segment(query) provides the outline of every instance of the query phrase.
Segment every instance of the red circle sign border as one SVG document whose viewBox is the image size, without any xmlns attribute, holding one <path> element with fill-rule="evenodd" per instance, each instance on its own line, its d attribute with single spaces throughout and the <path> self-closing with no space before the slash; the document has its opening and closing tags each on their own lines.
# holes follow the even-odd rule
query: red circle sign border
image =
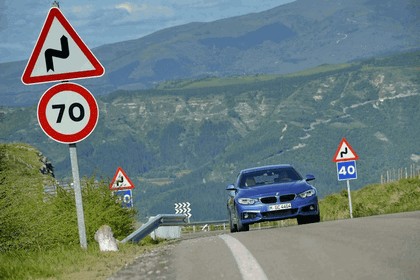
<svg viewBox="0 0 420 280">
<path fill-rule="evenodd" d="M 66 144 L 70 144 L 79 142 L 83 140 L 89 136 L 93 131 L 97 124 L 99 116 L 99 112 L 97 103 L 92 93 L 82 86 L 74 83 L 70 83 L 66 82 L 61 84 L 55 85 L 50 88 L 42 95 L 40 100 L 38 104 L 37 113 L 38 121 L 42 129 L 49 137 L 58 142 Z M 90 116 L 88 122 L 84 128 L 78 132 L 73 134 L 64 134 L 57 131 L 50 125 L 47 119 L 46 115 L 47 105 L 51 98 L 62 91 L 71 91 L 80 94 L 87 102 L 89 106 L 90 112 Z"/>
</svg>

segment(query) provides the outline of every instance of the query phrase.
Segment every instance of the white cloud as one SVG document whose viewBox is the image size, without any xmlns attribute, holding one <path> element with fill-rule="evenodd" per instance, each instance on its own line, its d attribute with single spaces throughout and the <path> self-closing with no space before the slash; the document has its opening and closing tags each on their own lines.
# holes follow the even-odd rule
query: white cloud
<svg viewBox="0 0 420 280">
<path fill-rule="evenodd" d="M 155 18 L 169 17 L 174 15 L 174 11 L 170 7 L 162 5 L 158 5 L 145 3 L 141 4 L 137 4 L 126 2 L 115 5 L 116 9 L 125 11 L 128 14 L 131 21 L 134 20 L 146 19 Z"/>
<path fill-rule="evenodd" d="M 130 15 L 132 13 L 134 9 L 133 4 L 129 3 L 122 3 L 117 5 L 116 4 L 115 8 L 120 9 L 126 10 Z"/>
</svg>

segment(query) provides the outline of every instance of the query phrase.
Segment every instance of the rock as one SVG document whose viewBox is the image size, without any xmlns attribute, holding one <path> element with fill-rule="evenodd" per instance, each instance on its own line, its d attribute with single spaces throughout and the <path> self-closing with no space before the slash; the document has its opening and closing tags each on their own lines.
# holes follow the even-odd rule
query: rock
<svg viewBox="0 0 420 280">
<path fill-rule="evenodd" d="M 95 234 L 94 238 L 99 244 L 100 251 L 104 252 L 105 251 L 118 251 L 117 240 L 113 237 L 113 233 L 111 227 L 107 225 L 102 225 Z"/>
</svg>

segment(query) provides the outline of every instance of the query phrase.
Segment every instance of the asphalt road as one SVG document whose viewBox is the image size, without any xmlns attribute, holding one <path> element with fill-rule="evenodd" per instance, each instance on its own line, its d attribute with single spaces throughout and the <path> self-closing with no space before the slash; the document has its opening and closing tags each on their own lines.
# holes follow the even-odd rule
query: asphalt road
<svg viewBox="0 0 420 280">
<path fill-rule="evenodd" d="M 257 280 L 270 279 L 335 279 L 394 279 L 420 280 L 420 211 L 405 213 L 352 219 L 289 227 L 257 230 L 232 234 L 228 233 L 211 236 L 188 239 L 174 244 L 170 244 L 153 263 L 166 265 L 159 270 L 144 271 L 145 264 L 139 261 L 111 279 L 250 279 Z"/>
</svg>

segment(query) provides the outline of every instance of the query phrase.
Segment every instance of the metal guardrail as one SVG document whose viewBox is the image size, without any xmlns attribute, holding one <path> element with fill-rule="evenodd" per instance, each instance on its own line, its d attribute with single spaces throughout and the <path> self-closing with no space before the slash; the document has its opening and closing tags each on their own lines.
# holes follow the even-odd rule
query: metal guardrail
<svg viewBox="0 0 420 280">
<path fill-rule="evenodd" d="M 138 242 L 142 239 L 148 235 L 160 226 L 180 226 L 187 225 L 188 219 L 186 215 L 182 214 L 160 214 L 155 217 L 150 219 L 147 223 L 144 224 L 138 229 L 121 241 L 121 243 L 125 243 L 129 241 L 134 242 Z"/>
<path fill-rule="evenodd" d="M 230 222 L 227 220 L 215 220 L 211 221 L 202 221 L 189 223 L 185 225 L 184 226 L 184 231 L 182 232 L 188 233 L 190 228 L 194 234 L 197 230 L 196 227 L 198 226 L 199 227 L 198 231 L 210 231 L 215 229 L 216 228 L 220 227 L 224 230 L 226 230 L 226 225 Z"/>
<path fill-rule="evenodd" d="M 215 221 L 209 221 L 193 222 L 189 223 L 185 226 L 192 226 L 205 225 L 209 224 L 207 225 L 212 225 L 225 224 L 229 222 L 228 220 L 217 220 Z"/>
</svg>

